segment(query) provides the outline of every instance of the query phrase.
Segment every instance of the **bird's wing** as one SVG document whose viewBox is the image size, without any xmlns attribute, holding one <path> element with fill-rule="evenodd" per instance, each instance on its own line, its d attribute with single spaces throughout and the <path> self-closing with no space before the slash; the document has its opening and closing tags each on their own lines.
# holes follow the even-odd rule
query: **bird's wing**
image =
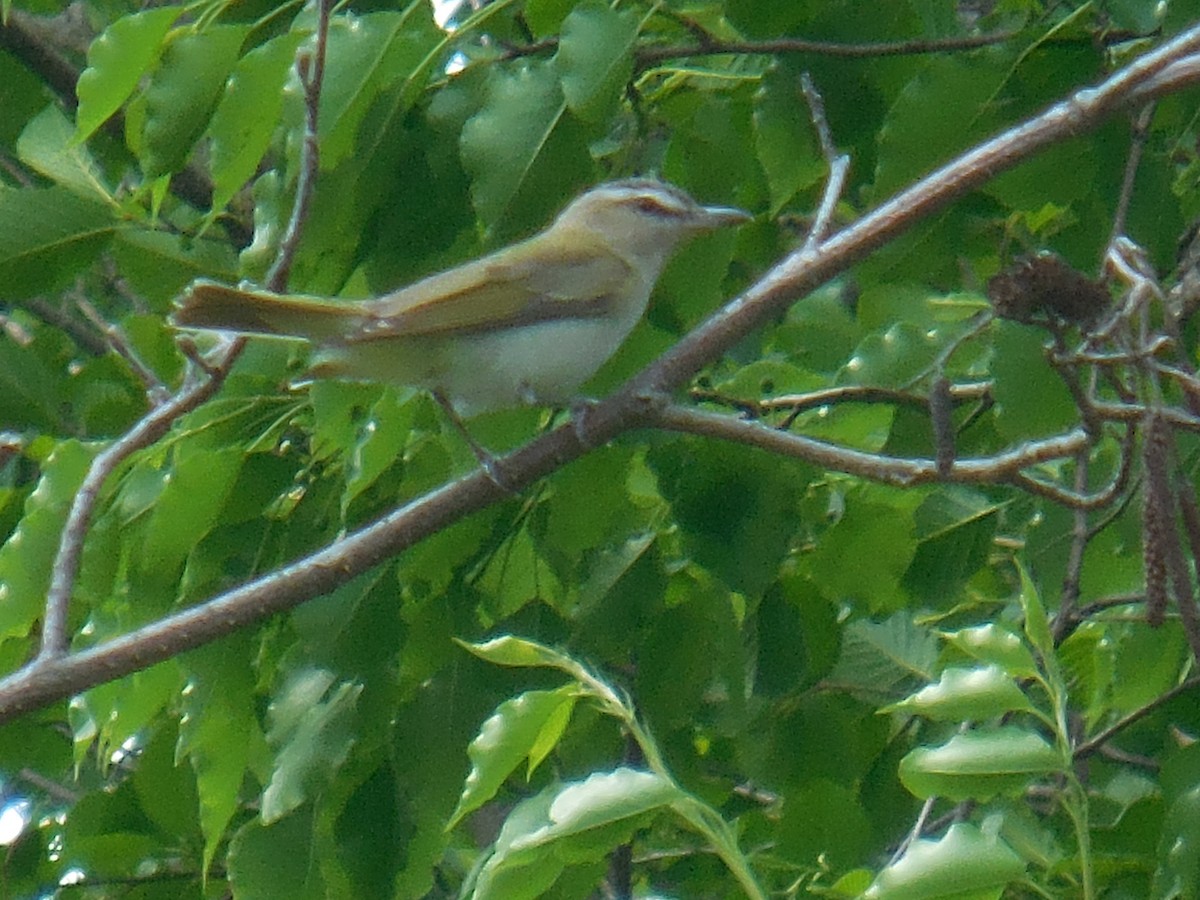
<svg viewBox="0 0 1200 900">
<path fill-rule="evenodd" d="M 630 265 L 607 249 L 574 242 L 570 252 L 550 254 L 532 242 L 428 278 L 363 305 L 361 326 L 347 337 L 347 342 L 362 342 L 401 336 L 466 333 L 568 318 L 600 317 L 610 310 L 614 299 L 624 295 L 635 272 Z"/>
</svg>

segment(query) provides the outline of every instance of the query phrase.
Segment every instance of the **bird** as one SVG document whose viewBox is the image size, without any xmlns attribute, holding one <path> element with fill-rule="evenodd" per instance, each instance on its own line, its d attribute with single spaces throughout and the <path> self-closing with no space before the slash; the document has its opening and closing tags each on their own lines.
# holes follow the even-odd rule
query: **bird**
<svg viewBox="0 0 1200 900">
<path fill-rule="evenodd" d="M 576 390 L 610 358 L 642 317 L 655 283 L 674 249 L 693 236 L 753 218 L 737 208 L 701 205 L 678 187 L 650 178 L 632 178 L 602 183 L 575 197 L 545 230 L 525 240 L 375 298 L 356 300 L 278 293 L 199 278 L 186 289 L 171 319 L 177 328 L 307 339 L 315 347 L 309 377 L 380 382 L 428 390 L 459 419 L 522 405 L 557 406 L 573 401 Z"/>
</svg>

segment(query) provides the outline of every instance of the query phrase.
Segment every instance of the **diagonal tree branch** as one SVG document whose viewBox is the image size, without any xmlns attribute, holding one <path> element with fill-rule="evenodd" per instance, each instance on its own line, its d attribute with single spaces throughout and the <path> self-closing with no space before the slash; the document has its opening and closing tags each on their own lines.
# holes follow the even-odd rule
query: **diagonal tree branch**
<svg viewBox="0 0 1200 900">
<path fill-rule="evenodd" d="M 1082 90 L 1038 116 L 969 151 L 830 238 L 787 259 L 615 393 L 589 411 L 589 438 L 600 444 L 629 429 L 654 423 L 666 394 L 682 385 L 698 370 L 790 304 L 999 172 L 1005 171 L 1055 143 L 1094 128 L 1118 110 L 1200 81 L 1200 61 L 1188 56 L 1200 49 L 1200 27 L 1190 30 L 1117 72 L 1098 87 Z M 328 591 L 465 516 L 507 496 L 483 472 L 477 472 L 402 507 L 316 553 L 207 602 L 80 653 L 49 659 L 41 658 L 0 682 L 0 721 L 169 658 Z M 569 422 L 519 449 L 503 460 L 507 479 L 513 490 L 521 489 L 588 451 Z"/>
</svg>

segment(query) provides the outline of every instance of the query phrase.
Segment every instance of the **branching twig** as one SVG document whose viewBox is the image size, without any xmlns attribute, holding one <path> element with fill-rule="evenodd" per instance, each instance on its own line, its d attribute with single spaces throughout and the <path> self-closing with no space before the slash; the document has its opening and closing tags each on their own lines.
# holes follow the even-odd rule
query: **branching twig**
<svg viewBox="0 0 1200 900">
<path fill-rule="evenodd" d="M 935 459 L 907 459 L 855 450 L 738 419 L 670 404 L 649 418 L 647 424 L 667 430 L 736 442 L 805 461 L 820 467 L 902 487 L 931 483 L 940 480 L 963 483 L 991 483 L 1007 481 L 1020 473 L 1022 469 L 1058 459 L 1069 458 L 1088 445 L 1086 433 L 1079 429 L 1057 437 L 1028 442 L 1017 448 L 984 458 L 957 458 L 946 474 L 940 476 Z"/>
<path fill-rule="evenodd" d="M 37 662 L 43 663 L 61 658 L 68 648 L 68 614 L 69 600 L 78 574 L 84 540 L 100 490 L 111 473 L 134 452 L 153 443 L 162 437 L 179 417 L 196 408 L 216 393 L 223 381 L 228 368 L 220 366 L 214 374 L 203 380 L 187 385 L 166 403 L 154 409 L 94 459 L 79 490 L 73 499 L 52 569 L 44 616 L 41 649 Z M 231 364 L 234 353 L 225 356 Z"/>
<path fill-rule="evenodd" d="M 49 302 L 38 298 L 21 301 L 21 306 L 39 319 L 64 331 L 83 350 L 95 356 L 101 356 L 108 352 L 109 346 L 102 337 L 63 310 Z"/>
<path fill-rule="evenodd" d="M 701 46 L 666 46 L 641 48 L 636 54 L 637 66 L 644 67 L 672 59 L 714 55 L 770 55 L 811 54 L 819 56 L 856 59 L 952 52 L 959 52 L 1002 43 L 1011 39 L 1018 32 L 1004 31 L 987 34 L 948 38 L 918 39 L 905 41 L 848 43 L 790 38 L 759 41 L 724 41 L 713 39 L 703 42 Z"/>
<path fill-rule="evenodd" d="M 850 157 L 845 154 L 838 154 L 826 116 L 823 100 L 807 72 L 801 75 L 801 88 L 809 109 L 812 122 L 829 171 L 826 187 L 804 244 L 804 252 L 814 252 L 824 237 L 832 219 L 842 192 L 849 169 Z"/>
<path fill-rule="evenodd" d="M 36 661 L 25 671 L 38 671 L 62 662 L 68 648 L 69 603 L 79 571 L 83 545 L 100 491 L 107 479 L 129 455 L 161 439 L 178 418 L 197 407 L 217 392 L 245 344 L 240 338 L 223 345 L 217 359 L 203 362 L 201 378 L 190 378 L 176 395 L 147 414 L 123 436 L 100 453 L 93 461 L 71 506 L 52 569 L 44 616 L 41 649 Z M 316 165 L 307 158 L 307 140 L 300 168 L 311 177 L 300 179 L 287 237 L 282 242 L 273 272 L 277 278 L 286 278 L 287 269 L 294 254 L 310 199 Z M 321 13 L 317 42 L 318 59 L 311 77 L 306 85 L 307 117 L 314 131 L 328 21 L 329 0 L 321 0 Z M 269 286 L 278 291 L 287 284 L 269 280 Z"/>
<path fill-rule="evenodd" d="M 638 48 L 635 52 L 635 68 L 639 71 L 669 60 L 719 55 L 756 55 L 760 56 L 804 54 L 827 57 L 855 59 L 968 51 L 1005 42 L 1011 39 L 1017 32 L 1007 31 L 961 37 L 887 42 L 848 43 L 790 38 L 760 41 L 722 41 L 693 22 L 683 24 L 698 41 L 695 45 L 667 45 Z M 529 44 L 506 47 L 503 59 L 514 59 L 556 50 L 559 42 L 554 38 L 547 38 Z"/>
<path fill-rule="evenodd" d="M 785 308 L 792 301 L 808 293 L 919 221 L 1035 152 L 1096 125 L 1123 104 L 1148 102 L 1152 95 L 1200 79 L 1200 59 L 1193 66 L 1179 61 L 1200 49 L 1200 26 L 1184 33 L 1111 76 L 1098 87 L 1082 90 L 1036 117 L 1001 134 L 952 161 L 827 240 L 818 255 L 792 254 L 740 297 L 734 300 L 637 376 L 628 387 L 640 397 L 667 394 L 686 382 L 705 364 Z M 597 426 L 608 416 L 598 407 L 591 419 Z"/>
<path fill-rule="evenodd" d="M 76 304 L 84 315 L 104 336 L 111 349 L 122 357 L 141 381 L 152 404 L 157 405 L 166 400 L 169 395 L 169 390 L 158 377 L 140 358 L 121 329 L 105 320 L 90 302 L 81 295 L 76 300 Z"/>
</svg>

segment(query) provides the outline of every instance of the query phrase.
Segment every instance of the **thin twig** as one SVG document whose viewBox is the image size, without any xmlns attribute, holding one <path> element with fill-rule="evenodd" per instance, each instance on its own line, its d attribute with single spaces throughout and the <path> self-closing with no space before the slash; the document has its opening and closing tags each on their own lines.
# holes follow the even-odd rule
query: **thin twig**
<svg viewBox="0 0 1200 900">
<path fill-rule="evenodd" d="M 21 306 L 39 319 L 64 331 L 83 350 L 92 355 L 101 356 L 108 352 L 109 346 L 102 337 L 62 309 L 39 297 L 22 301 Z"/>
<path fill-rule="evenodd" d="M 704 42 L 702 46 L 664 46 L 642 48 L 636 54 L 637 64 L 642 67 L 677 58 L 730 54 L 769 55 L 806 53 L 820 56 L 840 58 L 868 58 L 966 51 L 1005 42 L 1015 36 L 1014 30 L 988 34 L 936 39 L 916 39 L 907 41 L 850 43 L 810 40 L 798 38 L 761 41 L 722 41 L 714 39 Z"/>
<path fill-rule="evenodd" d="M 804 244 L 804 251 L 814 252 L 826 234 L 844 187 L 850 164 L 850 157 L 845 154 L 838 154 L 826 116 L 824 103 L 809 74 L 805 71 L 800 78 L 802 92 L 809 108 L 812 122 L 818 137 L 821 149 L 829 170 L 826 186 L 819 206 Z"/>
<path fill-rule="evenodd" d="M 890 861 L 890 865 L 895 865 L 904 855 L 913 843 L 920 838 L 928 821 L 937 797 L 931 795 L 924 802 L 911 828 L 892 855 Z"/>
<path fill-rule="evenodd" d="M 739 410 L 754 418 L 762 418 L 772 412 L 786 411 L 797 413 L 847 403 L 884 403 L 924 409 L 928 409 L 929 403 L 928 397 L 912 391 L 866 385 L 844 385 L 798 394 L 787 394 L 755 400 L 746 400 L 703 388 L 691 388 L 688 396 L 697 401 L 718 403 Z M 947 391 L 951 401 L 957 405 L 984 399 L 991 393 L 991 382 L 970 382 L 950 385 Z"/>
<path fill-rule="evenodd" d="M 850 449 L 747 421 L 675 405 L 668 405 L 649 417 L 647 424 L 667 430 L 710 437 L 756 447 L 778 454 L 800 459 L 820 467 L 898 486 L 910 486 L 943 480 L 962 483 L 1002 482 L 1016 476 L 1023 469 L 1057 459 L 1069 458 L 1089 444 L 1082 428 L 1051 438 L 1028 442 L 1016 448 L 983 458 L 957 458 L 944 477 L 939 475 L 935 459 L 903 458 Z"/>
<path fill-rule="evenodd" d="M 104 319 L 91 303 L 81 295 L 76 298 L 76 304 L 83 314 L 103 335 L 109 347 L 127 363 L 142 383 L 152 405 L 157 405 L 165 401 L 169 396 L 169 390 L 153 370 L 142 361 L 132 346 L 122 329 Z"/>
<path fill-rule="evenodd" d="M 18 771 L 17 778 L 38 789 L 60 801 L 72 805 L 79 801 L 80 797 L 78 793 L 69 789 L 55 781 L 30 768 L 26 767 Z"/>
<path fill-rule="evenodd" d="M 1149 133 L 1150 124 L 1154 114 L 1156 104 L 1148 102 L 1133 119 L 1130 149 L 1127 159 L 1122 184 L 1113 218 L 1108 246 L 1110 250 L 1124 233 L 1128 211 L 1132 198 L 1137 172 Z"/>
<path fill-rule="evenodd" d="M 1052 631 L 1055 642 L 1060 642 L 1072 627 L 1079 597 L 1084 556 L 1090 535 L 1088 514 L 1089 510 L 1084 507 L 1075 507 L 1073 514 L 1073 523 L 1067 563 L 1059 607 L 1052 624 Z M 1090 468 L 1090 449 L 1080 451 L 1076 456 L 1076 466 L 1074 492 L 1081 496 L 1087 491 Z"/>
<path fill-rule="evenodd" d="M 306 54 L 298 55 L 297 63 L 305 94 L 306 113 L 300 169 L 297 182 L 297 192 L 293 210 L 275 259 L 265 278 L 265 285 L 269 290 L 282 291 L 287 288 L 290 273 L 309 208 L 319 169 L 318 115 L 320 95 L 324 77 L 331 0 L 318 0 L 318 20 L 315 47 L 310 57 Z"/>
<path fill-rule="evenodd" d="M 1200 676 L 1193 677 L 1160 695 L 1150 702 L 1126 715 L 1111 726 L 1098 733 L 1088 740 L 1077 745 L 1073 752 L 1074 759 L 1079 760 L 1088 757 L 1118 734 L 1147 716 L 1154 711 L 1182 694 L 1200 687 Z"/>
<path fill-rule="evenodd" d="M 23 188 L 29 188 L 34 186 L 35 182 L 34 178 L 14 159 L 4 152 L 0 152 L 0 171 L 7 173 L 12 180 L 19 186 Z"/>
</svg>

